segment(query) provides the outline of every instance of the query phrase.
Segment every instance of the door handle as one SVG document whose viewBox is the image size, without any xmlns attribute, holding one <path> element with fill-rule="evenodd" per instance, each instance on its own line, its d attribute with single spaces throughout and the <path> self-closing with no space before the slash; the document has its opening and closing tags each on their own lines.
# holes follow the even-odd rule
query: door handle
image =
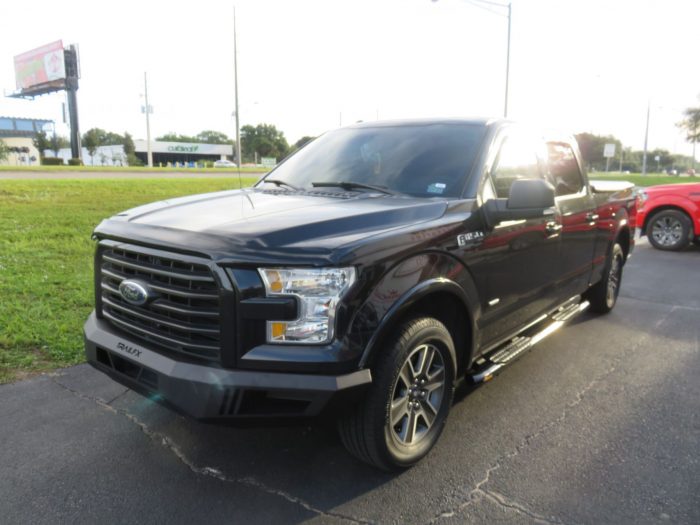
<svg viewBox="0 0 700 525">
<path fill-rule="evenodd" d="M 589 212 L 588 214 L 587 212 L 586 219 L 588 221 L 595 221 L 599 219 L 599 214 L 593 212 Z"/>
<path fill-rule="evenodd" d="M 548 221 L 545 226 L 545 230 L 549 235 L 553 235 L 558 233 L 562 230 L 563 226 L 559 223 L 555 221 Z"/>
</svg>

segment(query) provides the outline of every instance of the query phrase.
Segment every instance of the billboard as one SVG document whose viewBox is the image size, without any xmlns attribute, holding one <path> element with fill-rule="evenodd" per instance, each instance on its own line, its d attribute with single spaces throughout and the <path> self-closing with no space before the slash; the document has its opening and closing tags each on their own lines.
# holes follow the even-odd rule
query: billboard
<svg viewBox="0 0 700 525">
<path fill-rule="evenodd" d="M 63 42 L 59 40 L 16 56 L 14 58 L 16 85 L 18 90 L 26 90 L 32 87 L 55 82 L 66 78 Z"/>
</svg>

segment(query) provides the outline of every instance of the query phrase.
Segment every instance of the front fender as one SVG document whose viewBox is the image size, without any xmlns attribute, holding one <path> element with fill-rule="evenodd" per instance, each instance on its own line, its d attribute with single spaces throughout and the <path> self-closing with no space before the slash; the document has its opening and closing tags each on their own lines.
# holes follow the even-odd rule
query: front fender
<svg viewBox="0 0 700 525">
<path fill-rule="evenodd" d="M 449 294 L 461 302 L 468 314 L 468 319 L 464 320 L 470 326 L 471 341 L 465 341 L 468 345 L 466 358 L 468 363 L 475 347 L 477 332 L 475 324 L 481 313 L 477 292 L 471 275 L 466 267 L 455 257 L 441 252 L 428 252 L 406 258 L 383 274 L 353 319 L 350 329 L 353 336 L 363 341 L 364 350 L 359 363 L 361 368 L 366 365 L 384 335 L 394 328 L 396 324 L 412 306 L 425 297 L 440 292 Z"/>
</svg>

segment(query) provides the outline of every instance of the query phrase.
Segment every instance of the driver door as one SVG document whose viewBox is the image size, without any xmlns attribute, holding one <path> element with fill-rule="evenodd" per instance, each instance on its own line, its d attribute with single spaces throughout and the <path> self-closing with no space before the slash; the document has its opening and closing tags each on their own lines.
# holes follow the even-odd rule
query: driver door
<svg viewBox="0 0 700 525">
<path fill-rule="evenodd" d="M 558 280 L 560 245 L 561 217 L 556 214 L 529 219 L 503 221 L 484 231 L 484 239 L 478 249 L 478 256 L 470 258 L 481 302 L 482 314 L 480 322 L 481 344 L 482 348 L 511 336 L 516 331 L 533 321 L 553 307 L 558 299 L 554 283 Z M 517 179 L 544 178 L 544 143 L 523 133 L 508 133 L 500 142 L 496 156 L 482 183 L 480 198 L 483 203 L 492 198 L 508 198 L 511 184 Z"/>
</svg>

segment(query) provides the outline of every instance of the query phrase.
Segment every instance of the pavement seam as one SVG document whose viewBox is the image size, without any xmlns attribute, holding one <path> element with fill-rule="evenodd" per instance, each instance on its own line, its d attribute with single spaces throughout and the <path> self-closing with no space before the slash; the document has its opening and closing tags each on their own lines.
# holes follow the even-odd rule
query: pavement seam
<svg viewBox="0 0 700 525">
<path fill-rule="evenodd" d="M 112 405 L 113 401 L 114 402 L 121 397 L 127 394 L 130 390 L 131 389 L 126 388 L 124 391 L 114 397 L 110 400 L 105 403 L 108 405 Z"/>
<path fill-rule="evenodd" d="M 467 500 L 449 510 L 441 512 L 427 522 L 431 525 L 447 517 L 451 517 L 467 508 L 480 500 L 477 496 L 484 496 L 496 503 L 531 518 L 550 524 L 561 524 L 565 523 L 555 517 L 549 518 L 538 514 L 528 509 L 523 505 L 501 494 L 481 488 L 490 482 L 491 474 L 499 469 L 504 462 L 517 456 L 530 445 L 532 441 L 565 421 L 573 409 L 582 403 L 586 395 L 595 385 L 604 381 L 617 370 L 617 364 L 626 359 L 627 355 L 635 351 L 651 335 L 647 332 L 632 346 L 626 351 L 611 360 L 611 366 L 601 373 L 575 394 L 574 400 L 565 405 L 561 415 L 545 424 L 533 433 L 525 436 L 512 450 L 500 455 L 486 471 L 484 476 L 466 496 Z M 653 328 L 658 328 L 666 321 L 677 308 L 675 304 L 666 314 L 654 324 Z"/>
<path fill-rule="evenodd" d="M 334 518 L 355 524 L 369 525 L 373 522 L 338 513 L 324 511 L 312 505 L 304 500 L 285 491 L 273 488 L 251 477 L 245 477 L 239 478 L 228 476 L 218 469 L 206 466 L 202 467 L 194 464 L 168 436 L 152 430 L 142 421 L 132 414 L 123 409 L 113 407 L 101 399 L 87 395 L 70 387 L 51 377 L 51 381 L 80 399 L 91 402 L 112 413 L 123 416 L 134 424 L 152 441 L 164 447 L 174 454 L 178 460 L 196 474 L 213 478 L 223 482 L 236 483 L 260 490 L 268 494 L 280 497 L 322 517 Z"/>
</svg>

